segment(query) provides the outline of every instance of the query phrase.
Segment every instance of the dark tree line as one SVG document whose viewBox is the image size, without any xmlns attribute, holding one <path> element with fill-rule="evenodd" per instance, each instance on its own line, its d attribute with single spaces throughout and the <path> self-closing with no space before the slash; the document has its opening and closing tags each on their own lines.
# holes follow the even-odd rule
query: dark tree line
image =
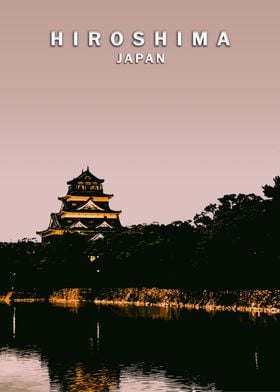
<svg viewBox="0 0 280 392">
<path fill-rule="evenodd" d="M 0 288 L 5 289 L 13 287 L 17 289 L 28 289 L 39 288 L 47 291 L 54 288 L 65 287 L 132 287 L 151 286 L 176 288 L 268 288 L 279 287 L 278 279 L 280 272 L 280 177 L 275 177 L 273 186 L 265 185 L 263 188 L 264 198 L 253 194 L 232 194 L 223 196 L 214 204 L 209 205 L 191 221 L 176 221 L 166 225 L 153 224 L 149 225 L 136 225 L 129 228 L 123 228 L 114 233 L 106 235 L 104 239 L 92 242 L 83 237 L 72 235 L 55 238 L 48 243 L 41 244 L 28 241 L 21 241 L 13 244 L 5 243 L 0 244 Z"/>
</svg>

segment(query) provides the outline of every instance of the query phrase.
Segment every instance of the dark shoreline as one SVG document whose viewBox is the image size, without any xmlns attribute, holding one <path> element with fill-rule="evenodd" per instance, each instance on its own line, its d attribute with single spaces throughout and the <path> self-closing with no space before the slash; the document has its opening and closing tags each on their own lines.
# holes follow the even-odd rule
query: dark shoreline
<svg viewBox="0 0 280 392">
<path fill-rule="evenodd" d="M 270 290 L 190 290 L 147 288 L 105 288 L 101 289 L 83 288 L 66 288 L 64 289 L 54 290 L 47 294 L 36 291 L 12 291 L 2 292 L 0 296 L 0 303 L 4 303 L 9 304 L 21 302 L 47 302 L 55 304 L 74 306 L 84 303 L 92 303 L 105 305 L 128 306 L 126 305 L 147 306 L 172 307 L 194 309 L 203 309 L 207 311 L 224 311 L 247 312 L 273 314 L 280 313 L 280 289 Z"/>
</svg>

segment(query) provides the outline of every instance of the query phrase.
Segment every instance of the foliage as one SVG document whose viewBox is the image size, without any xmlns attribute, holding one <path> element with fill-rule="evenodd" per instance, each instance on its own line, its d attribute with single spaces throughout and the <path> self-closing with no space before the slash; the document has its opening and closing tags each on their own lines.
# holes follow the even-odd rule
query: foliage
<svg viewBox="0 0 280 392">
<path fill-rule="evenodd" d="M 278 278 L 280 271 L 279 227 L 280 209 L 280 177 L 275 177 L 273 185 L 263 186 L 264 198 L 251 194 L 228 194 L 218 199 L 216 203 L 210 204 L 199 214 L 195 215 L 193 221 L 176 221 L 167 225 L 153 224 L 142 224 L 120 229 L 112 234 L 107 233 L 104 239 L 92 242 L 83 236 L 72 235 L 57 237 L 46 243 L 39 243 L 25 239 L 16 243 L 0 243 L 0 288 L 5 289 L 26 289 L 39 288 L 46 291 L 62 287 L 136 287 L 193 288 L 266 288 L 279 287 Z"/>
</svg>

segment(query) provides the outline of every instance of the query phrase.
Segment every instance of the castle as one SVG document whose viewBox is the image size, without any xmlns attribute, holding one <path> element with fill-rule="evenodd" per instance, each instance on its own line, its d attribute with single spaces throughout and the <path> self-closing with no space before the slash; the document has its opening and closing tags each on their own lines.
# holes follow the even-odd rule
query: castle
<svg viewBox="0 0 280 392">
<path fill-rule="evenodd" d="M 60 212 L 51 214 L 49 226 L 46 230 L 36 232 L 41 236 L 43 242 L 51 237 L 74 233 L 86 236 L 93 240 L 99 239 L 104 237 L 104 233 L 121 227 L 119 217 L 120 211 L 110 210 L 109 201 L 113 196 L 112 194 L 105 194 L 103 191 L 103 185 L 104 180 L 98 178 L 90 172 L 89 167 L 83 172 L 79 176 L 67 182 L 68 187 L 68 191 L 66 195 L 58 198 L 61 202 Z"/>
</svg>

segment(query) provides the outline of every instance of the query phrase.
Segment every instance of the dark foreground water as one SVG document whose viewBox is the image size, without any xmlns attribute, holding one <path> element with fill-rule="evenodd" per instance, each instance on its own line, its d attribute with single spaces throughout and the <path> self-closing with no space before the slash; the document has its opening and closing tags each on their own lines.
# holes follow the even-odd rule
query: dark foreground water
<svg viewBox="0 0 280 392">
<path fill-rule="evenodd" d="M 228 313 L 209 313 L 202 311 L 193 311 L 172 309 L 129 307 L 123 308 L 88 305 L 75 308 L 60 307 L 47 304 L 20 304 L 16 306 L 0 305 L 0 392 L 84 391 L 119 392 L 148 391 L 185 391 L 264 390 L 280 390 L 280 317 L 263 315 L 258 318 L 248 314 Z"/>
</svg>

